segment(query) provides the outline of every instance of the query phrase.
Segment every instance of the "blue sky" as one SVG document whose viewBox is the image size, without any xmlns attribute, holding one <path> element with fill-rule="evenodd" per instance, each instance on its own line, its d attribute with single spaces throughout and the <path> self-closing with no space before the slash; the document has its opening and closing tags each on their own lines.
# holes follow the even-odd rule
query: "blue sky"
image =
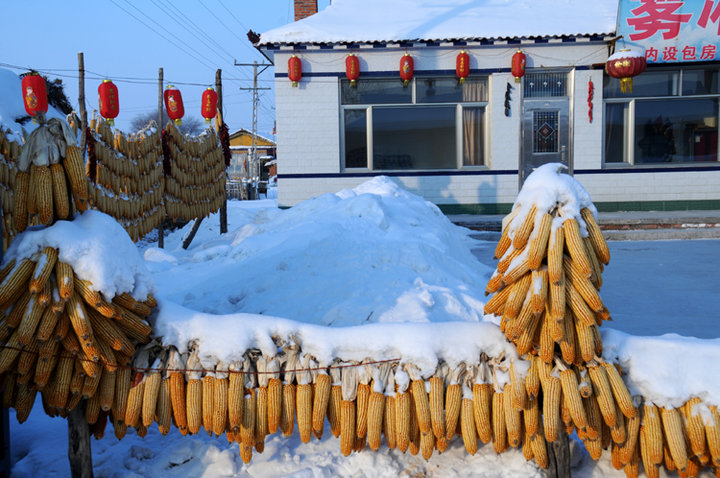
<svg viewBox="0 0 720 478">
<path fill-rule="evenodd" d="M 63 80 L 67 96 L 76 108 L 78 104 L 78 52 L 84 52 L 86 105 L 89 113 L 97 108 L 97 87 L 104 77 L 112 79 L 119 88 L 120 112 L 115 124 L 122 130 L 127 130 L 134 116 L 157 108 L 158 68 L 163 67 L 165 84 L 174 83 L 182 92 L 186 114 L 200 119 L 200 100 L 202 92 L 207 86 L 214 86 L 216 68 L 222 68 L 225 119 L 231 131 L 252 126 L 251 92 L 238 89 L 252 86 L 252 67 L 234 66 L 234 62 L 247 63 L 268 61 L 247 41 L 246 32 L 251 29 L 259 33 L 292 22 L 294 17 L 292 0 L 91 0 L 40 1 L 28 3 L 17 0 L 0 0 L 3 22 L 0 38 L 0 67 L 9 68 L 19 74 L 26 70 L 13 67 L 30 67 Z M 274 90 L 262 90 L 258 118 L 258 132 L 266 137 L 272 134 L 274 115 Z M 259 87 L 272 87 L 274 73 L 272 66 L 259 76 Z M 326 8 L 331 0 L 319 0 L 319 10 Z"/>
</svg>

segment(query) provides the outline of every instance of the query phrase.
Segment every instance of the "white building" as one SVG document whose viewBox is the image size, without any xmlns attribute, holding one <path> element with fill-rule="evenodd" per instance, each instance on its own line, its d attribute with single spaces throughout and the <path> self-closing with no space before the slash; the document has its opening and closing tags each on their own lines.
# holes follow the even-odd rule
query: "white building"
<svg viewBox="0 0 720 478">
<path fill-rule="evenodd" d="M 583 1 L 539 0 L 334 0 L 325 10 L 285 26 L 263 33 L 257 45 L 273 58 L 275 70 L 279 204 L 286 207 L 320 194 L 354 186 L 374 175 L 385 174 L 450 213 L 504 213 L 509 210 L 523 177 L 535 166 L 548 162 L 563 161 L 590 193 L 599 210 L 720 209 L 720 165 L 717 152 L 720 88 L 718 38 L 718 13 L 704 11 L 706 1 L 686 0 L 679 10 L 656 21 L 648 1 L 605 0 Z M 608 76 L 603 69 L 610 53 L 625 46 L 645 49 L 649 64 L 646 71 L 635 78 L 633 94 L 621 94 L 618 80 Z M 414 76 L 406 87 L 399 77 L 400 59 L 407 53 L 414 59 Z M 526 55 L 526 73 L 518 83 L 511 73 L 512 56 L 520 49 Z M 346 57 L 352 53 L 359 58 L 360 75 L 355 87 L 346 79 Z M 469 54 L 470 72 L 462 85 L 456 74 L 456 59 L 461 50 Z M 301 59 L 302 78 L 296 88 L 288 78 L 288 62 L 293 54 Z M 686 29 L 695 41 L 696 57 L 681 54 L 692 46 L 683 36 Z M 311 12 L 314 0 L 296 0 L 296 13 L 310 4 Z M 618 11 L 626 31 L 618 41 Z M 668 48 L 676 48 L 676 55 L 667 55 Z"/>
</svg>

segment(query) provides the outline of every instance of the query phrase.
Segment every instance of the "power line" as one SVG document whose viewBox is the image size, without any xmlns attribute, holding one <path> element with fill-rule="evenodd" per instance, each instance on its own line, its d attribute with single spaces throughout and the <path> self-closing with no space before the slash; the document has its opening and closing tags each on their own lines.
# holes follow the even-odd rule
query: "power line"
<svg viewBox="0 0 720 478">
<path fill-rule="evenodd" d="M 235 32 L 231 29 L 210 9 L 204 4 L 202 0 L 199 0 L 199 3 L 226 29 L 234 36 L 239 40 L 241 45 L 253 51 L 255 50 L 247 44 L 248 40 L 240 38 Z"/>
<path fill-rule="evenodd" d="M 218 0 L 220 4 L 235 20 L 243 29 L 243 30 L 248 31 L 249 29 L 244 25 L 239 20 L 230 9 L 228 9 L 222 1 L 223 0 Z"/>
<path fill-rule="evenodd" d="M 136 20 L 144 25 L 149 29 L 173 45 L 184 53 L 190 56 L 197 61 L 205 66 L 209 68 L 214 69 L 213 65 L 210 65 L 200 58 L 197 57 L 184 49 L 174 41 L 168 38 L 158 31 L 154 29 L 149 25 L 139 18 L 121 6 L 114 0 L 110 0 L 113 4 Z"/>
</svg>

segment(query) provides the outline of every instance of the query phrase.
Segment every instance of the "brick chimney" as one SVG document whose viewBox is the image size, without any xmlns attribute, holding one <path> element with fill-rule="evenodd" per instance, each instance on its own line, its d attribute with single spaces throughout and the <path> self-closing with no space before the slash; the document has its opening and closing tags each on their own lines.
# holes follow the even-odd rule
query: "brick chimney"
<svg viewBox="0 0 720 478">
<path fill-rule="evenodd" d="M 294 0 L 294 5 L 295 21 L 305 18 L 317 13 L 318 9 L 317 0 Z"/>
</svg>

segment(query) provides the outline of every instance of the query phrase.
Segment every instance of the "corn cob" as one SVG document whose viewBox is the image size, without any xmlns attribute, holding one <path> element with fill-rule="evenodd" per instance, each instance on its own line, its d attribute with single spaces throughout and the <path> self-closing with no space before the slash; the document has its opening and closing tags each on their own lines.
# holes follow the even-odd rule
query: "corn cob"
<svg viewBox="0 0 720 478">
<path fill-rule="evenodd" d="M 637 446 L 633 448 L 633 452 L 631 456 L 629 462 L 625 463 L 623 469 L 625 473 L 627 478 L 637 478 L 639 475 L 639 467 L 640 459 L 638 447 Z M 621 448 L 621 460 L 623 457 L 623 451 Z"/>
<path fill-rule="evenodd" d="M 265 438 L 268 433 L 268 392 L 267 387 L 262 386 L 257 389 L 256 400 L 255 438 L 255 448 L 258 453 L 263 453 Z"/>
<path fill-rule="evenodd" d="M 529 353 L 536 345 L 539 339 L 541 329 L 539 324 L 545 321 L 544 313 L 540 316 L 531 314 L 530 320 L 527 326 L 522 331 L 516 342 L 518 354 L 523 355 Z"/>
<path fill-rule="evenodd" d="M 244 375 L 241 370 L 240 365 L 234 363 L 230 365 L 228 393 L 228 406 L 229 426 L 232 431 L 237 433 L 241 425 L 244 414 L 243 410 L 245 393 L 244 386 Z"/>
<path fill-rule="evenodd" d="M 705 423 L 705 428 L 708 448 L 711 455 L 713 464 L 717 467 L 720 467 L 720 415 L 716 406 L 712 406 L 710 409 L 710 416 Z"/>
<path fill-rule="evenodd" d="M 213 409 L 214 413 L 213 422 L 213 432 L 219 437 L 225 431 L 228 424 L 229 404 L 228 405 L 229 381 L 226 374 L 216 374 L 214 389 L 214 402 Z M 222 362 L 218 362 L 217 369 L 219 369 L 223 366 Z"/>
<path fill-rule="evenodd" d="M 144 320 L 135 314 L 127 310 L 120 307 L 119 317 L 115 317 L 116 323 L 125 333 L 129 338 L 136 340 L 141 343 L 147 343 L 149 340 L 149 335 L 152 329 Z"/>
<path fill-rule="evenodd" d="M 54 370 L 59 356 L 58 352 L 60 343 L 53 340 L 48 340 L 50 341 L 38 342 L 38 355 L 34 378 L 34 382 L 37 388 L 41 390 L 46 386 L 51 374 Z"/>
<path fill-rule="evenodd" d="M 504 274 L 508 269 L 510 265 L 516 258 L 522 254 L 523 250 L 519 249 L 514 249 L 508 251 L 499 261 L 496 267 L 497 271 Z"/>
<path fill-rule="evenodd" d="M 527 393 L 524 380 L 518 373 L 515 365 L 515 361 L 511 359 L 510 366 L 510 374 L 512 389 L 511 401 L 513 408 L 520 410 L 526 408 L 528 399 Z"/>
<path fill-rule="evenodd" d="M 478 437 L 475 422 L 473 400 L 463 398 L 461 406 L 460 419 L 461 432 L 465 448 L 468 453 L 473 455 L 477 452 L 478 444 Z"/>
<path fill-rule="evenodd" d="M 523 421 L 525 433 L 524 440 L 528 440 L 536 435 L 541 427 L 541 422 L 540 407 L 538 398 L 533 398 L 528 401 L 528 405 L 523 411 Z"/>
<path fill-rule="evenodd" d="M 47 307 L 44 311 L 41 319 L 36 331 L 37 340 L 42 342 L 49 341 L 52 339 L 52 335 L 59 318 L 59 315 L 54 312 L 51 307 Z M 55 339 L 51 342 L 57 342 Z"/>
<path fill-rule="evenodd" d="M 640 443 L 641 456 L 645 473 L 647 478 L 659 478 L 659 472 L 658 465 L 652 462 L 650 458 L 650 453 L 647 448 L 648 446 L 647 442 L 648 442 L 647 434 L 645 433 L 643 428 L 641 428 L 640 437 L 639 443 Z"/>
<path fill-rule="evenodd" d="M 215 391 L 214 393 L 215 381 L 214 373 L 207 373 L 203 378 L 202 403 L 202 417 L 203 427 L 208 434 L 212 435 L 213 430 L 214 402 Z"/>
<path fill-rule="evenodd" d="M 552 376 L 548 376 L 543 385 L 543 406 L 544 428 L 544 434 L 547 441 L 552 442 L 556 441 L 559 437 L 560 415 L 561 385 L 561 380 Z"/>
<path fill-rule="evenodd" d="M 486 286 L 485 293 L 486 296 L 493 293 L 497 292 L 503 285 L 503 274 L 496 270 L 491 277 L 488 282 Z"/>
<path fill-rule="evenodd" d="M 341 385 L 332 385 L 328 404 L 327 415 L 328 421 L 331 427 L 331 432 L 335 437 L 339 437 L 340 433 L 340 419 L 342 395 Z"/>
<path fill-rule="evenodd" d="M 58 220 L 59 219 L 66 219 L 69 215 L 69 198 L 66 183 L 65 174 L 62 165 L 57 163 L 55 164 L 51 164 L 49 168 L 52 180 L 52 186 L 53 202 Z"/>
<path fill-rule="evenodd" d="M 360 438 L 366 437 L 367 432 L 368 408 L 371 389 L 368 383 L 359 383 L 357 387 L 356 408 L 356 436 Z"/>
<path fill-rule="evenodd" d="M 506 384 L 504 388 L 503 397 L 504 418 L 506 427 L 507 441 L 510 447 L 516 448 L 521 445 L 522 418 L 520 409 L 514 407 L 513 404 L 514 386 L 510 384 Z"/>
<path fill-rule="evenodd" d="M 16 262 L 15 258 L 14 258 L 10 260 L 0 269 L 0 284 L 2 284 L 5 280 L 15 268 Z"/>
<path fill-rule="evenodd" d="M 576 219 L 572 218 L 565 220 L 563 224 L 565 245 L 573 261 L 578 267 L 581 274 L 586 277 L 590 277 L 592 270 L 581 236 L 579 226 Z"/>
<path fill-rule="evenodd" d="M 503 312 L 503 317 L 506 317 L 510 319 L 517 317 L 520 312 L 524 307 L 529 289 L 531 284 L 531 276 L 527 274 L 521 278 L 506 289 L 510 290 Z"/>
<path fill-rule="evenodd" d="M 38 302 L 44 307 L 49 307 L 52 305 L 53 297 L 53 280 L 49 280 L 45 282 L 44 286 L 37 294 Z"/>
<path fill-rule="evenodd" d="M 434 451 L 435 445 L 435 438 L 434 433 L 431 432 L 427 433 L 421 433 L 420 438 L 420 445 L 421 453 L 423 457 L 426 461 L 430 459 Z"/>
<path fill-rule="evenodd" d="M 613 393 L 605 368 L 599 365 L 589 365 L 587 369 L 593 384 L 594 392 L 602 415 L 606 425 L 613 427 L 616 423 L 616 408 Z"/>
<path fill-rule="evenodd" d="M 489 443 L 492 439 L 492 415 L 491 411 L 493 391 L 491 384 L 483 383 L 484 384 L 477 383 L 473 385 L 473 398 L 470 402 L 473 406 L 473 415 L 475 424 L 474 429 L 481 441 L 485 444 Z"/>
<path fill-rule="evenodd" d="M 575 353 L 579 353 L 579 357 L 585 362 L 591 362 L 596 355 L 595 350 L 595 344 L 593 331 L 594 325 L 588 326 L 576 320 L 576 336 L 579 350 Z"/>
<path fill-rule="evenodd" d="M 445 421 L 446 425 L 445 434 L 446 440 L 450 441 L 456 433 L 460 412 L 462 400 L 462 388 L 460 384 L 456 383 L 451 383 L 447 388 L 445 394 Z"/>
<path fill-rule="evenodd" d="M 506 303 L 511 292 L 512 289 L 517 283 L 510 287 L 505 287 L 501 289 L 496 293 L 486 302 L 483 310 L 485 314 L 502 315 L 504 311 Z"/>
<path fill-rule="evenodd" d="M 29 387 L 21 383 L 16 383 L 16 392 L 14 406 L 16 413 L 16 418 L 20 424 L 24 423 L 28 418 L 34 404 L 37 391 L 34 387 Z"/>
<path fill-rule="evenodd" d="M 37 296 L 32 295 L 23 315 L 17 331 L 18 331 L 18 341 L 25 346 L 35 339 L 35 332 L 42 317 L 45 309 L 38 300 Z"/>
<path fill-rule="evenodd" d="M 562 356 L 562 360 L 566 363 L 570 364 L 575 362 L 576 356 L 579 357 L 579 347 L 577 343 L 576 331 L 574 323 L 574 317 L 570 309 L 566 307 L 565 316 L 563 319 L 563 336 L 560 342 L 560 347 Z"/>
<path fill-rule="evenodd" d="M 525 274 L 529 272 L 530 270 L 527 254 L 521 254 L 518 258 L 517 262 L 514 262 L 514 267 L 508 269 L 504 274 L 502 280 L 503 285 L 507 286 L 522 278 Z"/>
<path fill-rule="evenodd" d="M 34 216 L 38 213 L 37 206 L 37 196 L 38 186 L 37 182 L 38 178 L 37 172 L 38 166 L 32 163 L 30 165 L 30 182 L 29 191 L 27 199 L 27 210 L 29 217 L 29 221 L 34 221 Z"/>
<path fill-rule="evenodd" d="M 552 330 L 557 322 L 555 321 L 546 313 L 540 327 L 539 347 L 538 356 L 543 361 L 549 363 L 553 360 L 555 352 L 555 341 L 553 338 L 553 332 Z M 540 385 L 537 382 L 533 385 Z M 535 390 L 535 395 L 537 395 L 537 390 Z"/>
<path fill-rule="evenodd" d="M 396 413 L 395 396 L 393 395 L 385 396 L 385 402 L 383 424 L 383 432 L 386 444 L 389 449 L 395 449 L 397 444 L 397 438 L 396 440 L 397 432 Z"/>
<path fill-rule="evenodd" d="M 293 434 L 294 428 L 294 423 L 296 411 L 296 388 L 294 384 L 286 383 L 283 386 L 283 399 L 282 401 L 283 407 L 281 415 L 281 421 L 280 426 L 283 436 L 287 437 Z M 353 426 L 354 424 L 354 401 L 353 403 Z M 353 440 L 355 432 L 353 429 Z"/>
<path fill-rule="evenodd" d="M 31 193 L 30 186 L 31 179 L 30 177 L 30 173 L 26 171 L 17 171 L 15 179 L 15 202 L 14 200 L 15 209 L 13 215 L 15 232 L 22 232 L 28 227 L 28 199 Z"/>
<path fill-rule="evenodd" d="M 302 443 L 307 443 L 311 440 L 312 434 L 312 424 L 313 412 L 312 408 L 313 400 L 313 388 L 312 384 L 309 383 L 305 384 L 300 384 L 297 386 L 296 399 L 298 429 Z M 367 427 L 367 415 L 364 421 Z M 367 407 L 365 413 L 367 414 Z"/>
<path fill-rule="evenodd" d="M 280 424 L 282 412 L 282 384 L 279 378 L 270 378 L 268 385 L 268 433 L 273 434 L 277 432 Z"/>
<path fill-rule="evenodd" d="M 242 444 L 251 448 L 255 445 L 255 424 L 257 411 L 256 408 L 256 390 L 250 387 L 243 400 L 242 415 L 241 425 L 239 429 L 240 437 Z"/>
<path fill-rule="evenodd" d="M 29 291 L 25 291 L 19 299 L 13 303 L 13 307 L 9 312 L 6 318 L 6 322 L 7 326 L 13 329 L 17 329 L 20 325 L 22 319 L 25 314 L 30 302 L 34 297 Z"/>
<path fill-rule="evenodd" d="M 590 396 L 582 398 L 583 407 L 585 411 L 587 419 L 587 424 L 586 433 L 590 441 L 601 441 L 602 437 L 603 423 L 602 415 L 598 404 L 594 397 Z"/>
<path fill-rule="evenodd" d="M 117 326 L 113 321 L 108 320 L 92 309 L 87 310 L 93 332 L 98 339 L 105 342 L 114 350 L 131 357 L 135 353 L 135 348 L 125 334 Z"/>
<path fill-rule="evenodd" d="M 17 375 L 17 382 L 30 385 L 30 382 L 33 377 L 36 366 L 38 351 L 38 346 L 37 342 L 33 337 L 33 340 L 23 347 L 18 359 L 18 363 L 15 370 Z"/>
<path fill-rule="evenodd" d="M 87 208 L 87 202 L 88 198 L 87 191 L 87 178 L 85 174 L 84 160 L 80 151 L 76 146 L 68 145 L 65 152 L 65 157 L 63 163 L 70 186 L 76 209 L 80 212 L 84 212 Z"/>
<path fill-rule="evenodd" d="M 524 218 L 518 229 L 514 232 L 512 244 L 515 249 L 523 249 L 527 243 L 533 228 L 537 211 L 537 207 L 533 204 L 526 216 Z"/>
<path fill-rule="evenodd" d="M 140 419 L 141 418 L 142 404 L 144 393 L 144 380 L 138 384 L 130 388 L 128 395 L 125 417 L 125 422 L 128 426 L 136 428 L 142 423 Z"/>
<path fill-rule="evenodd" d="M 115 354 L 106 342 L 101 340 L 96 341 L 96 342 L 100 357 L 98 364 L 102 366 L 106 371 L 113 372 L 117 370 L 117 363 L 115 358 Z"/>
<path fill-rule="evenodd" d="M 508 442 L 505 412 L 505 392 L 496 393 L 493 394 L 492 401 L 492 418 L 493 440 L 493 447 L 496 453 L 501 453 L 508 449 Z"/>
<path fill-rule="evenodd" d="M 125 293 L 119 294 L 112 298 L 112 302 L 123 307 L 128 310 L 142 317 L 146 317 L 150 315 L 152 309 L 147 305 L 134 299 L 131 295 L 126 292 Z"/>
<path fill-rule="evenodd" d="M 669 471 L 673 471 L 677 470 L 677 467 L 671 455 L 670 451 L 668 447 L 667 441 L 665 441 L 663 449 L 664 449 L 664 464 L 665 468 Z"/>
<path fill-rule="evenodd" d="M 616 412 L 617 420 L 615 426 L 611 428 L 611 437 L 613 442 L 617 444 L 621 444 L 625 442 L 627 438 L 627 429 L 625 425 L 626 421 L 626 417 L 624 416 L 619 408 L 616 403 L 617 412 Z"/>
<path fill-rule="evenodd" d="M 443 378 L 436 376 L 434 376 L 429 379 L 430 384 L 429 403 L 432 432 L 437 439 L 445 435 L 446 431 L 445 421 L 444 394 L 445 390 Z"/>
<path fill-rule="evenodd" d="M 355 402 L 350 400 L 341 400 L 341 407 L 340 424 L 341 430 L 340 434 L 341 446 L 341 451 L 344 456 L 349 456 L 353 449 L 356 434 L 355 411 Z"/>
<path fill-rule="evenodd" d="M 624 443 L 619 444 L 620 454 L 620 462 L 627 466 L 634 460 L 635 453 L 639 451 L 638 441 L 639 441 L 640 420 L 640 416 L 638 413 L 636 416 L 625 420 L 626 434 L 626 439 Z"/>
<path fill-rule="evenodd" d="M 563 228 L 557 228 L 551 232 L 548 244 L 547 259 L 549 283 L 558 285 L 562 279 L 563 275 L 563 266 L 564 236 Z"/>
<path fill-rule="evenodd" d="M 35 263 L 29 259 L 24 259 L 12 269 L 0 286 L 0 309 L 7 309 L 9 305 L 15 302 L 17 298 L 25 289 L 35 267 Z"/>
<path fill-rule="evenodd" d="M 665 437 L 673 460 L 678 469 L 682 471 L 687 467 L 688 461 L 685 436 L 682 424 L 682 418 L 677 409 L 663 407 L 661 410 L 661 415 Z"/>
<path fill-rule="evenodd" d="M 705 426 L 699 411 L 696 407 L 704 406 L 700 398 L 693 397 L 685 403 L 682 409 L 685 420 L 684 420 L 687 436 L 690 443 L 690 447 L 694 455 L 699 458 L 705 454 L 706 446 Z"/>
<path fill-rule="evenodd" d="M 18 340 L 18 334 L 16 330 L 10 337 L 8 341 L 0 352 L 0 374 L 4 373 L 11 370 L 22 350 L 22 346 Z"/>
<path fill-rule="evenodd" d="M 322 438 L 324 426 L 325 416 L 327 413 L 331 390 L 331 379 L 329 375 L 325 373 L 319 373 L 314 385 L 314 393 L 312 411 L 312 430 L 314 434 L 318 439 Z"/>
<path fill-rule="evenodd" d="M 36 199 L 36 205 L 40 223 L 48 227 L 53 222 L 53 184 L 50 169 L 46 166 L 38 166 L 35 171 L 35 176 L 36 190 L 34 191 Z"/>
<path fill-rule="evenodd" d="M 147 427 L 151 426 L 155 418 L 156 411 L 162 378 L 160 371 L 152 371 L 145 376 L 145 385 L 143 393 L 142 408 L 141 410 L 142 424 Z"/>
<path fill-rule="evenodd" d="M 98 420 L 100 412 L 100 399 L 99 394 L 95 394 L 86 400 L 86 421 L 91 425 L 95 424 Z"/>
<path fill-rule="evenodd" d="M 376 452 L 379 448 L 381 443 L 381 438 L 383 426 L 383 419 L 385 411 L 385 397 L 383 393 L 373 390 L 370 395 L 368 408 L 367 427 L 367 438 L 369 447 Z"/>
<path fill-rule="evenodd" d="M 659 412 L 656 406 L 652 404 L 645 403 L 643 406 L 641 433 L 644 433 L 646 441 L 646 446 L 649 462 L 655 465 L 660 465 L 663 460 L 663 438 Z"/>
<path fill-rule="evenodd" d="M 95 395 L 99 397 L 99 403 L 101 412 L 107 412 L 111 410 L 114 400 L 115 392 L 116 376 L 117 372 L 112 370 L 112 372 L 105 370 L 102 375 L 99 386 L 99 390 Z"/>
<path fill-rule="evenodd" d="M 243 443 L 239 443 L 239 453 L 243 462 L 243 463 L 247 464 L 251 462 L 252 456 L 252 446 L 249 446 Z"/>
<path fill-rule="evenodd" d="M 155 419 L 158 424 L 158 430 L 162 436 L 167 435 L 170 431 L 170 425 L 172 422 L 172 398 L 170 394 L 170 379 L 163 377 L 160 381 L 160 388 L 158 392 L 157 404 L 155 406 Z"/>
<path fill-rule="evenodd" d="M 66 301 L 70 299 L 74 292 L 74 275 L 72 267 L 69 264 L 59 261 L 55 264 L 56 280 L 60 297 Z"/>
<path fill-rule="evenodd" d="M 532 270 L 531 273 L 532 283 L 530 300 L 531 304 L 532 313 L 538 315 L 545 311 L 546 305 L 546 300 L 548 292 L 548 276 L 546 267 L 541 267 L 543 268 Z"/>
<path fill-rule="evenodd" d="M 634 417 L 637 412 L 637 410 L 632 401 L 632 399 L 627 388 L 622 380 L 616 367 L 612 364 L 604 362 L 602 364 L 607 374 L 608 380 L 612 389 L 613 395 L 620 409 L 625 416 L 629 418 Z"/>
<path fill-rule="evenodd" d="M 607 265 L 609 263 L 610 257 L 609 249 L 605 240 L 592 212 L 586 208 L 581 209 L 581 215 L 587 226 L 588 236 L 592 244 L 593 249 L 597 257 L 602 263 Z"/>
<path fill-rule="evenodd" d="M 58 360 L 54 373 L 47 388 L 48 393 L 47 400 L 52 407 L 63 408 L 66 406 L 69 392 L 74 370 L 74 361 L 72 357 L 60 356 Z"/>
<path fill-rule="evenodd" d="M 421 433 L 432 433 L 432 429 L 429 400 L 425 385 L 425 381 L 421 379 L 412 380 L 412 391 L 416 414 L 419 428 Z"/>
<path fill-rule="evenodd" d="M 29 289 L 31 293 L 36 294 L 40 293 L 45 286 L 52 272 L 58 257 L 58 250 L 49 246 L 45 246 L 41 252 L 30 280 Z"/>
<path fill-rule="evenodd" d="M 539 467 L 543 469 L 547 469 L 549 465 L 549 461 L 547 451 L 547 446 L 542 427 L 538 428 L 538 433 L 530 438 L 530 442 L 533 456 Z"/>
<path fill-rule="evenodd" d="M 410 393 L 406 391 L 397 394 L 395 398 L 397 431 L 396 433 L 397 447 L 401 452 L 405 453 L 409 446 L 410 437 L 411 407 Z"/>
<path fill-rule="evenodd" d="M 174 421 L 180 433 L 184 435 L 187 434 L 188 429 L 186 401 L 186 386 L 185 379 L 182 372 L 170 372 L 168 380 L 169 380 L 170 391 L 172 410 Z"/>
<path fill-rule="evenodd" d="M 512 240 L 509 236 L 508 232 L 509 228 L 505 227 L 502 231 L 501 236 L 495 249 L 494 254 L 494 259 L 500 259 L 506 252 L 512 244 Z"/>
<path fill-rule="evenodd" d="M 544 213 L 541 218 L 536 235 L 531 235 L 529 249 L 528 258 L 531 270 L 534 270 L 539 268 L 547 252 L 548 240 L 550 235 L 552 222 L 552 217 L 549 213 Z"/>
</svg>

